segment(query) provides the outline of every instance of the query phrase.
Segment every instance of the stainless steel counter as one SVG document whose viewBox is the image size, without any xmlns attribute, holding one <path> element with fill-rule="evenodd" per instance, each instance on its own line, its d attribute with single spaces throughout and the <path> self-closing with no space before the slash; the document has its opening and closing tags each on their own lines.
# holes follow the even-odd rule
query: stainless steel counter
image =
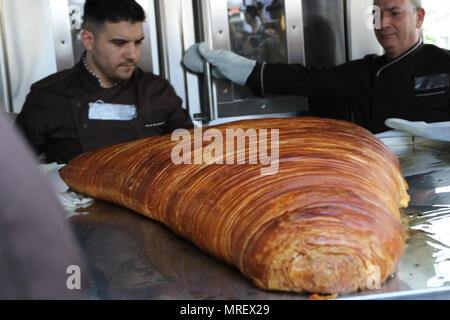
<svg viewBox="0 0 450 320">
<path fill-rule="evenodd" d="M 164 226 L 127 209 L 103 202 L 97 202 L 89 208 L 79 210 L 78 215 L 72 216 L 70 220 L 88 262 L 89 283 L 86 295 L 87 299 L 287 299 L 308 299 L 310 295 L 274 292 L 261 290 L 244 277 L 235 267 L 223 264 L 216 259 L 204 253 L 187 241 L 176 236 Z M 403 211 L 408 224 L 408 236 L 406 248 L 396 273 L 377 290 L 368 290 L 350 295 L 340 295 L 338 299 L 450 299 L 450 143 L 436 143 L 424 145 L 417 143 L 402 146 L 395 149 L 401 161 L 404 175 L 410 187 L 411 202 L 409 208 Z"/>
</svg>

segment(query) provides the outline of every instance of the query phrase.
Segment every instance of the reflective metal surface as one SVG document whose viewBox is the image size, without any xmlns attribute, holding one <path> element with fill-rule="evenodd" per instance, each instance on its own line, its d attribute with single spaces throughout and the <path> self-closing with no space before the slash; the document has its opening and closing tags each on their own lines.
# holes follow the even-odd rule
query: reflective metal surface
<svg viewBox="0 0 450 320">
<path fill-rule="evenodd" d="M 321 67 L 332 67 L 347 62 L 346 38 L 348 38 L 346 32 L 346 8 L 344 0 L 336 0 L 332 1 L 326 0 L 302 0 L 303 12 L 304 37 L 305 45 L 305 58 L 306 66 Z M 335 95 L 321 95 L 319 96 L 308 97 L 308 114 L 314 116 L 351 121 L 351 112 L 350 108 L 345 100 Z"/>
<path fill-rule="evenodd" d="M 383 49 L 376 39 L 373 27 L 373 19 L 372 12 L 373 0 L 345 0 L 347 8 L 348 52 L 349 60 L 353 60 L 360 59 L 369 54 L 383 54 Z"/>
<path fill-rule="evenodd" d="M 393 278 L 385 283 L 376 293 L 364 292 L 350 296 L 356 298 L 391 299 L 450 299 L 450 143 L 438 142 L 422 139 L 416 139 L 415 143 L 394 149 L 399 157 L 404 175 L 410 187 L 408 192 L 411 197 L 411 201 L 408 208 L 403 210 L 405 223 L 407 224 L 407 236 L 405 252 Z"/>
<path fill-rule="evenodd" d="M 228 8 L 226 0 L 214 0 L 212 1 L 208 1 L 207 5 L 205 2 L 205 6 L 210 11 L 206 13 L 210 15 L 209 21 L 210 25 L 209 30 L 210 34 L 206 36 L 211 38 L 211 45 L 213 49 L 234 50 L 233 45 L 230 41 L 235 40 L 233 36 L 234 32 L 233 24 L 229 25 L 228 16 Z M 214 83 L 218 102 L 227 102 L 233 101 L 234 97 L 234 85 L 229 81 L 215 78 Z M 216 110 L 210 113 L 215 114 Z"/>
<path fill-rule="evenodd" d="M 69 5 L 68 0 L 50 0 L 49 3 L 52 16 L 53 34 L 54 49 L 56 57 L 57 70 L 59 71 L 71 68 L 74 64 L 74 59 L 72 43 L 71 24 L 71 20 L 74 16 L 71 17 L 69 11 Z"/>
<path fill-rule="evenodd" d="M 85 0 L 68 0 L 68 8 L 69 20 L 72 44 L 73 58 L 74 61 L 79 61 L 85 49 L 81 41 L 81 37 L 80 36 L 82 31 L 82 27 L 84 12 L 84 6 Z"/>
<path fill-rule="evenodd" d="M 305 43 L 305 61 L 307 66 L 332 67 L 346 62 L 346 44 L 345 40 L 346 36 L 345 27 L 345 11 L 344 2 L 341 0 L 328 1 L 330 0 L 314 0 L 316 1 L 303 0 L 303 4 L 304 16 L 303 20 Z"/>
<path fill-rule="evenodd" d="M 190 36 L 188 38 L 189 42 L 185 42 L 185 35 L 194 35 L 194 20 L 193 16 L 187 17 L 183 10 L 192 12 L 192 5 L 185 0 L 172 1 L 160 0 L 157 3 L 158 34 L 160 38 L 160 55 L 163 59 L 161 69 L 161 74 L 168 79 L 174 88 L 177 95 L 182 99 L 184 108 L 188 108 L 188 106 L 191 102 L 195 104 L 192 100 L 188 100 L 187 88 L 187 75 L 181 63 L 183 55 L 185 49 L 185 45 L 190 45 L 193 41 Z M 195 89 L 195 83 L 192 83 L 193 88 Z"/>
<path fill-rule="evenodd" d="M 159 74 L 159 62 L 157 42 L 157 38 L 155 16 L 155 10 L 154 1 L 146 0 L 136 0 L 143 8 L 146 14 L 146 19 L 143 24 L 144 34 L 145 38 L 142 44 L 143 46 L 143 53 L 139 62 L 139 67 L 148 72 L 151 72 L 155 74 Z"/>
<path fill-rule="evenodd" d="M 235 267 L 224 264 L 199 250 L 189 242 L 178 237 L 162 225 L 127 209 L 103 202 L 98 202 L 86 209 L 82 209 L 70 219 L 89 264 L 90 287 L 86 295 L 86 299 L 308 299 L 310 295 L 304 294 L 284 293 L 261 290 L 244 277 Z M 340 295 L 339 299 L 450 299 L 450 143 L 435 143 L 431 149 L 429 145 L 413 143 L 396 149 L 401 161 L 404 174 L 410 187 L 409 193 L 411 197 L 410 207 L 404 211 L 405 229 L 408 235 L 406 248 L 396 273 L 377 290 L 368 290 L 350 295 Z"/>
</svg>

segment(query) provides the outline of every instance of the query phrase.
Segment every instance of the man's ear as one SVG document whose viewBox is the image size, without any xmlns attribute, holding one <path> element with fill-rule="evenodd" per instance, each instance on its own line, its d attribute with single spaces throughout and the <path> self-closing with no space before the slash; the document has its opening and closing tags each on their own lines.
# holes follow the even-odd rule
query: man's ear
<svg viewBox="0 0 450 320">
<path fill-rule="evenodd" d="M 95 36 L 94 35 L 91 31 L 87 30 L 83 30 L 81 34 L 81 40 L 86 50 L 89 51 L 93 50 Z"/>
<path fill-rule="evenodd" d="M 422 8 L 420 8 L 416 10 L 418 11 L 417 12 L 416 26 L 419 30 L 421 28 L 424 21 L 425 15 L 426 13 L 424 9 Z"/>
</svg>

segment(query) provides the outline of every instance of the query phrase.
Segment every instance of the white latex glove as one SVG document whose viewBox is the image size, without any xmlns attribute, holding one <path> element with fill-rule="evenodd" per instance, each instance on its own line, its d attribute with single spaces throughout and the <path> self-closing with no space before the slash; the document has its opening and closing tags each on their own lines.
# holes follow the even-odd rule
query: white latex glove
<svg viewBox="0 0 450 320">
<path fill-rule="evenodd" d="M 238 55 L 228 50 L 212 50 L 208 44 L 203 42 L 188 49 L 185 56 L 183 59 L 185 66 L 195 72 L 203 72 L 203 60 L 201 64 L 200 61 L 196 55 L 196 50 L 212 67 L 213 76 L 220 78 L 224 77 L 241 86 L 245 86 L 248 78 L 256 65 L 256 61 Z"/>
<path fill-rule="evenodd" d="M 450 141 L 450 122 L 445 122 L 433 123 L 429 124 L 425 122 L 412 122 L 405 120 L 392 118 L 385 121 L 385 125 L 389 127 L 400 131 L 405 132 L 417 137 L 421 137 L 433 140 Z"/>
</svg>

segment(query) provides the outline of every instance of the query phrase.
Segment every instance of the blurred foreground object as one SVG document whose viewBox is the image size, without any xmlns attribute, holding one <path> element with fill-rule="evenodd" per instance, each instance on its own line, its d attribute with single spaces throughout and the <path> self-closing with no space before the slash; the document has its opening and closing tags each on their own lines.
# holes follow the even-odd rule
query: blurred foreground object
<svg viewBox="0 0 450 320">
<path fill-rule="evenodd" d="M 40 175 L 38 164 L 10 123 L 0 113 L 0 263 L 0 299 L 76 299 L 81 297 L 81 290 L 77 289 L 69 290 L 67 284 L 70 273 L 66 273 L 70 266 L 76 266 L 80 268 L 83 276 L 83 263 L 80 252 L 70 227 L 64 216 L 63 211 L 46 180 Z"/>
</svg>

